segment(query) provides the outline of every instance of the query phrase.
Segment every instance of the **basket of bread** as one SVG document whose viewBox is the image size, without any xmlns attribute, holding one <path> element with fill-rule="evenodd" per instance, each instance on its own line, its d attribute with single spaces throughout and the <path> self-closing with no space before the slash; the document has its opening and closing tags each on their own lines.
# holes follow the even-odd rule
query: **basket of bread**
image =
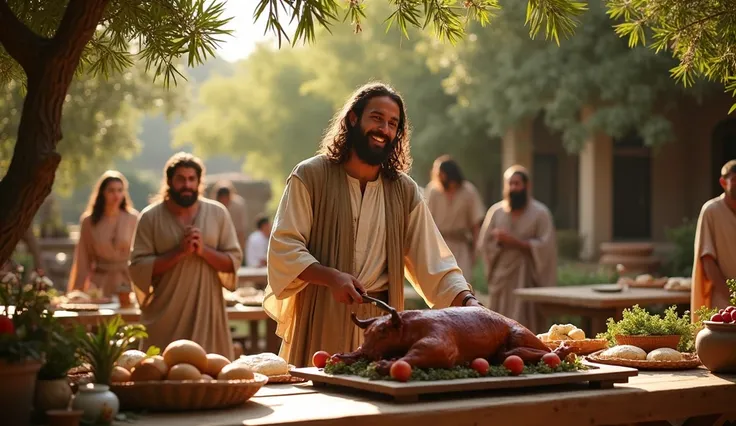
<svg viewBox="0 0 736 426">
<path fill-rule="evenodd" d="M 586 338 L 585 332 L 581 329 L 572 324 L 555 324 L 550 327 L 548 332 L 536 336 L 550 348 L 554 350 L 564 342 L 566 346 L 570 347 L 575 354 L 580 355 L 586 355 L 600 350 L 606 347 L 608 343 L 606 339 L 592 339 Z"/>
<path fill-rule="evenodd" d="M 301 378 L 290 375 L 290 370 L 296 367 L 290 365 L 282 358 L 273 353 L 265 353 L 250 355 L 243 355 L 233 362 L 233 364 L 244 366 L 255 373 L 261 374 L 267 377 L 269 384 L 290 383 L 296 383 L 305 382 L 306 379 Z"/>
<path fill-rule="evenodd" d="M 149 356 L 138 350 L 126 350 L 118 359 L 113 371 L 111 389 L 118 397 L 122 408 L 126 410 L 179 411 L 224 408 L 242 405 L 256 393 L 269 380 L 266 376 L 252 371 L 245 365 L 230 362 L 228 358 L 218 354 L 208 353 L 197 343 L 189 340 L 178 340 L 169 344 L 160 355 Z"/>
<path fill-rule="evenodd" d="M 640 274 L 633 278 L 625 276 L 620 277 L 617 284 L 621 285 L 625 285 L 630 287 L 641 288 L 663 288 L 668 281 L 669 277 L 662 277 L 656 278 L 649 274 Z"/>
<path fill-rule="evenodd" d="M 693 353 L 694 345 L 695 325 L 691 323 L 688 312 L 681 316 L 677 315 L 676 306 L 669 307 L 663 315 L 651 313 L 636 305 L 623 311 L 622 319 L 618 321 L 608 318 L 607 331 L 596 336 L 607 340 L 609 347 L 585 356 L 589 361 L 599 363 L 653 370 L 671 370 L 696 368 L 701 365 L 699 358 Z"/>
</svg>

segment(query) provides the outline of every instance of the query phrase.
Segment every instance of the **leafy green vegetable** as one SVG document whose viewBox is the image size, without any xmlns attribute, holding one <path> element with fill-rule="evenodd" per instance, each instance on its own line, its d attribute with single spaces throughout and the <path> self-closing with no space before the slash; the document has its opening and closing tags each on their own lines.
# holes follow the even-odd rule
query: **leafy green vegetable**
<svg viewBox="0 0 736 426">
<path fill-rule="evenodd" d="M 428 369 L 413 368 L 410 381 L 431 381 L 448 380 L 483 377 L 477 371 L 467 366 L 457 366 L 451 369 L 432 368 Z M 389 376 L 381 375 L 376 369 L 377 363 L 361 360 L 351 365 L 340 362 L 334 363 L 330 359 L 324 369 L 327 374 L 336 375 L 353 375 L 374 380 L 394 380 Z M 542 361 L 535 365 L 526 365 L 522 374 L 548 374 L 558 372 L 568 372 L 588 369 L 577 357 L 574 362 L 562 361 L 558 367 L 552 369 Z M 501 377 L 510 375 L 509 370 L 502 366 L 491 365 L 486 377 Z"/>
<path fill-rule="evenodd" d="M 666 310 L 663 317 L 649 313 L 638 305 L 634 305 L 631 309 L 625 309 L 621 320 L 617 322 L 612 318 L 607 319 L 607 332 L 598 334 L 597 338 L 608 340 L 611 346 L 616 345 L 615 336 L 619 335 L 630 336 L 649 336 L 680 335 L 681 339 L 678 350 L 685 352 L 694 352 L 694 337 L 697 326 L 691 322 L 688 310 L 682 317 L 678 316 L 674 305 Z"/>
</svg>

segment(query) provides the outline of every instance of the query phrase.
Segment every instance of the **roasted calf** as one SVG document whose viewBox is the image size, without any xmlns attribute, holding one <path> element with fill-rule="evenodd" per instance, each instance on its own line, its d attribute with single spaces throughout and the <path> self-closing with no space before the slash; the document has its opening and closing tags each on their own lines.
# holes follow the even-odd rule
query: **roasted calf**
<svg viewBox="0 0 736 426">
<path fill-rule="evenodd" d="M 493 364 L 501 364 L 508 356 L 517 355 L 526 363 L 538 363 L 545 354 L 552 352 L 536 335 L 518 322 L 482 307 L 453 307 L 439 310 L 412 310 L 401 312 L 394 311 L 387 315 L 360 321 L 353 313 L 352 319 L 355 324 L 364 330 L 365 343 L 354 352 L 345 354 L 335 354 L 332 359 L 350 364 L 361 359 L 379 362 L 378 370 L 386 371 L 394 360 L 402 359 L 413 367 L 424 368 L 448 368 L 469 363 L 477 358 L 487 359 Z M 564 345 L 554 351 L 562 360 L 570 353 L 570 349 Z"/>
</svg>

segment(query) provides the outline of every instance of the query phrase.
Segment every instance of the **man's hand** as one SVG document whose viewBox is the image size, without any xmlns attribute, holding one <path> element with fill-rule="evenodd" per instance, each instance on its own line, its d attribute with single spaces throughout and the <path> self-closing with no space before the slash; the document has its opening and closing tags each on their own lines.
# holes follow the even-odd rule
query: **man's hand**
<svg viewBox="0 0 736 426">
<path fill-rule="evenodd" d="M 190 239 L 190 243 L 192 247 L 192 253 L 202 256 L 203 255 L 204 245 L 202 241 L 201 231 L 197 227 L 191 226 L 187 228 L 187 235 Z"/>
<path fill-rule="evenodd" d="M 332 278 L 328 284 L 333 297 L 337 302 L 347 304 L 362 303 L 362 299 L 361 295 L 365 293 L 365 289 L 356 278 L 349 274 L 335 270 Z"/>
<path fill-rule="evenodd" d="M 491 231 L 491 234 L 499 243 L 504 244 L 512 242 L 514 238 L 510 233 L 503 229 L 496 228 Z"/>
</svg>

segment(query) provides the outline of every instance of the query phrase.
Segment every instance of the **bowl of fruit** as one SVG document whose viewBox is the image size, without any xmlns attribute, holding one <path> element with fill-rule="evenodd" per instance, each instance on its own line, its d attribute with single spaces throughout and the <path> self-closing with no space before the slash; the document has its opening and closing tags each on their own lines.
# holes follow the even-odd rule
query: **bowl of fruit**
<svg viewBox="0 0 736 426">
<path fill-rule="evenodd" d="M 736 306 L 729 306 L 712 315 L 709 320 L 703 321 L 704 328 L 698 333 L 696 340 L 696 351 L 703 365 L 707 367 L 711 372 L 718 373 L 736 373 Z"/>
</svg>

